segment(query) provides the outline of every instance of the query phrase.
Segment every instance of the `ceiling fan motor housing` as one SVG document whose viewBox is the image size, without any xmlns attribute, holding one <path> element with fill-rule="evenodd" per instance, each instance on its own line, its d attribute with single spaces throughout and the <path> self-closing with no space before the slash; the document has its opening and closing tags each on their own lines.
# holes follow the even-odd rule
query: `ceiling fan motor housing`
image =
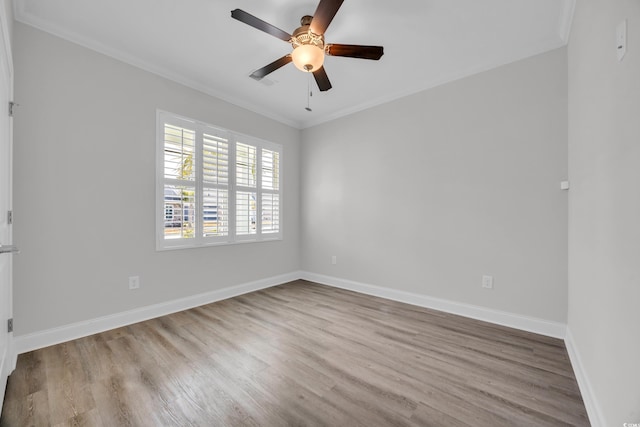
<svg viewBox="0 0 640 427">
<path fill-rule="evenodd" d="M 290 41 L 293 48 L 292 56 L 294 64 L 298 69 L 308 72 L 312 72 L 322 67 L 324 59 L 324 53 L 325 47 L 323 35 L 318 35 L 310 31 L 310 24 L 312 20 L 312 16 L 306 15 L 301 18 L 301 26 L 294 31 Z"/>
</svg>

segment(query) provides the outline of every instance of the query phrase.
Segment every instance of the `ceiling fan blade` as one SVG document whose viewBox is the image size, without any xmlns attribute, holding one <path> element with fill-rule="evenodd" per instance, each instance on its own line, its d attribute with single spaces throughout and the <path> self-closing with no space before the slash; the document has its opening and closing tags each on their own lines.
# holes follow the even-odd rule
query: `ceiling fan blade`
<svg viewBox="0 0 640 427">
<path fill-rule="evenodd" d="M 320 0 L 310 25 L 310 29 L 314 34 L 323 35 L 340 7 L 344 0 Z"/>
<path fill-rule="evenodd" d="M 231 12 L 231 17 L 257 29 L 267 33 L 284 41 L 288 42 L 291 38 L 290 34 L 258 18 L 240 9 L 236 9 Z"/>
<path fill-rule="evenodd" d="M 328 44 L 326 47 L 327 54 L 333 56 L 339 56 L 375 60 L 379 60 L 384 52 L 383 46 L 346 45 L 348 44 Z"/>
<path fill-rule="evenodd" d="M 320 91 L 327 91 L 332 88 L 332 86 L 329 80 L 325 70 L 324 67 L 320 67 L 319 69 L 313 72 L 313 74 Z"/>
<path fill-rule="evenodd" d="M 280 68 L 285 65 L 286 65 L 292 61 L 291 55 L 288 54 L 265 66 L 253 72 L 250 77 L 256 80 L 260 80 L 269 74 Z"/>
</svg>

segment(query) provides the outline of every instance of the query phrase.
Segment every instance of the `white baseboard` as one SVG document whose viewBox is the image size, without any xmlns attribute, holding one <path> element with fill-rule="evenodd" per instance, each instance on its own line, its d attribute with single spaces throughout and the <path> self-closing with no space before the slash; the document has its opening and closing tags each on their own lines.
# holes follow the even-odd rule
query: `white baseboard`
<svg viewBox="0 0 640 427">
<path fill-rule="evenodd" d="M 318 274 L 303 271 L 300 275 L 303 279 L 322 284 L 397 301 L 423 307 L 450 313 L 539 334 L 556 338 L 564 339 L 565 335 L 566 325 L 562 323 L 486 308 L 428 296 L 420 294 L 396 290 Z"/>
<path fill-rule="evenodd" d="M 520 315 L 418 294 L 381 287 L 314 273 L 298 271 L 179 299 L 58 327 L 25 335 L 14 336 L 13 355 L 19 354 L 143 321 L 225 299 L 299 279 L 303 279 L 326 285 L 446 312 L 557 338 L 564 338 L 566 325 L 559 323 Z"/>
<path fill-rule="evenodd" d="M 173 313 L 259 290 L 289 282 L 300 278 L 299 271 L 285 274 L 247 283 L 187 297 L 167 302 L 144 307 L 54 328 L 29 334 L 14 337 L 14 350 L 15 355 L 79 338 Z"/>
<path fill-rule="evenodd" d="M 565 343 L 574 372 L 583 400 L 592 427 L 600 427 L 606 425 L 601 411 L 594 394 L 593 389 L 587 375 L 570 329 L 571 328 L 567 327 L 565 339 Z"/>
</svg>

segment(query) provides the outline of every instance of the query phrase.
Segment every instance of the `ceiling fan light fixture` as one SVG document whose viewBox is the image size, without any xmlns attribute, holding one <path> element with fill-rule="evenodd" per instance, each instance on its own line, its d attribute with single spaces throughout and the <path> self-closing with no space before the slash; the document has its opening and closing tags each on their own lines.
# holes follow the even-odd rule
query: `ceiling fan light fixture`
<svg viewBox="0 0 640 427">
<path fill-rule="evenodd" d="M 319 69 L 323 65 L 325 53 L 323 49 L 313 44 L 304 44 L 294 48 L 293 52 L 291 54 L 292 60 L 295 66 L 300 70 L 304 72 L 313 72 Z"/>
<path fill-rule="evenodd" d="M 303 72 L 312 73 L 320 91 L 325 92 L 332 88 L 331 83 L 323 66 L 325 55 L 377 60 L 384 54 L 383 46 L 373 46 L 342 44 L 325 44 L 324 33 L 341 6 L 344 0 L 320 0 L 314 15 L 304 15 L 300 21 L 300 27 L 290 34 L 240 9 L 231 10 L 231 17 L 252 27 L 286 42 L 290 43 L 293 49 L 290 53 L 253 72 L 250 77 L 258 81 L 267 75 L 292 62 L 296 68 Z"/>
</svg>

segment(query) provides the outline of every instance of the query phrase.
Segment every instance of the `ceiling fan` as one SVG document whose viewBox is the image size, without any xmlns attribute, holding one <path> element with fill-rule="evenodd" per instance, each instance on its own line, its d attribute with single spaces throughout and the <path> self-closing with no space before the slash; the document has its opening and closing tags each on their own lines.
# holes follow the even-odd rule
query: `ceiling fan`
<svg viewBox="0 0 640 427">
<path fill-rule="evenodd" d="M 259 80 L 285 65 L 291 62 L 301 71 L 313 73 L 316 82 L 321 92 L 333 88 L 323 67 L 324 55 L 349 57 L 374 60 L 378 60 L 384 54 L 382 46 L 374 46 L 339 44 L 325 44 L 324 36 L 325 32 L 344 0 L 321 0 L 313 16 L 306 15 L 301 18 L 300 27 L 290 34 L 240 9 L 236 9 L 230 12 L 233 18 L 291 44 L 293 48 L 292 52 L 253 72 L 250 77 Z"/>
</svg>

